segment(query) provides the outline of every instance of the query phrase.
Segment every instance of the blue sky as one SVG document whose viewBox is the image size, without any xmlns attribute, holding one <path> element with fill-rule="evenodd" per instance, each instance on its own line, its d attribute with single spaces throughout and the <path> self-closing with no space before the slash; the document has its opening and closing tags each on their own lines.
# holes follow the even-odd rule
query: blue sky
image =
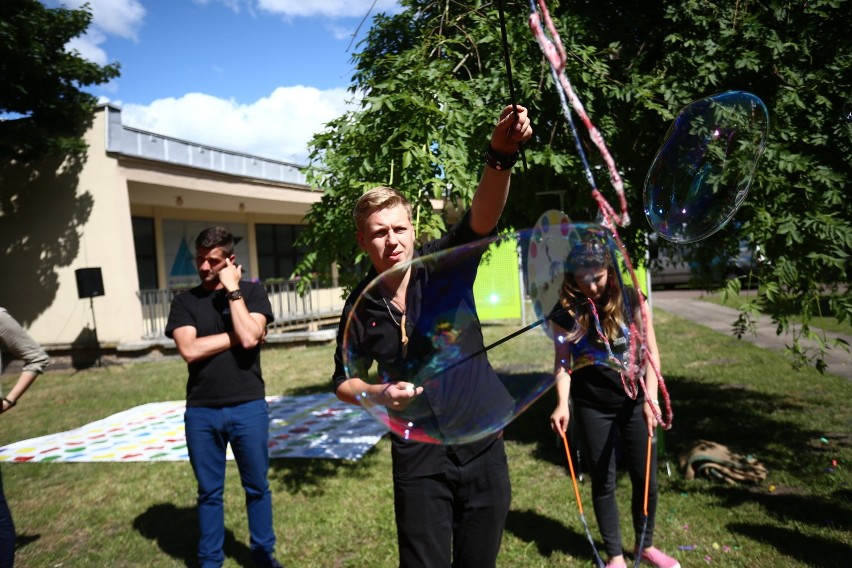
<svg viewBox="0 0 852 568">
<path fill-rule="evenodd" d="M 399 11 L 396 0 L 187 0 L 89 0 L 94 20 L 86 35 L 71 42 L 67 47 L 100 64 L 119 62 L 122 76 L 110 83 L 89 89 L 93 94 L 122 108 L 123 124 L 195 142 L 297 163 L 306 161 L 308 141 L 324 124 L 343 113 L 352 95 L 346 91 L 353 71 L 351 55 L 369 28 L 373 15 L 381 11 Z M 65 0 L 62 4 L 77 9 L 85 0 Z M 357 27 L 369 12 L 369 16 L 352 42 Z M 58 0 L 43 0 L 49 7 L 61 4 Z"/>
</svg>

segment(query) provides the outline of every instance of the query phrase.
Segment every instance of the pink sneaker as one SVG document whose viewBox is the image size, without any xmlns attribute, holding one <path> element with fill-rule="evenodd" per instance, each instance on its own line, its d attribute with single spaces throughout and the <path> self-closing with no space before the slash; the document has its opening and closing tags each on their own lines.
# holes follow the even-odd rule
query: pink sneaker
<svg viewBox="0 0 852 568">
<path fill-rule="evenodd" d="M 650 547 L 650 548 L 643 550 L 641 554 L 641 561 L 657 568 L 681 568 L 679 562 L 664 553 L 655 547 Z"/>
</svg>

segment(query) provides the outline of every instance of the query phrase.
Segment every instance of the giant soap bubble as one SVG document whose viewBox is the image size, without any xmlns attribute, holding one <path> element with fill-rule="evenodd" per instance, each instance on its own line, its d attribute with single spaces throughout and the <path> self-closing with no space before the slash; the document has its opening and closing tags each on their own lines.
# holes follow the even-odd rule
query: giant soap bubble
<svg viewBox="0 0 852 568">
<path fill-rule="evenodd" d="M 549 210 L 540 219 L 532 233 L 526 265 L 532 303 L 538 317 L 549 322 L 544 328 L 550 337 L 560 343 L 571 343 L 571 359 L 562 364 L 571 371 L 592 365 L 608 366 L 627 376 L 624 384 L 635 383 L 643 359 L 644 330 L 639 295 L 636 290 L 628 257 L 609 231 L 597 223 L 572 223 L 565 214 Z M 578 281 L 603 271 L 607 274 L 605 291 L 593 302 L 584 296 Z M 605 317 L 618 305 L 617 317 L 611 321 Z M 584 328 L 587 334 L 579 335 Z M 628 391 L 635 394 L 635 387 Z"/>
<path fill-rule="evenodd" d="M 691 103 L 680 112 L 669 129 L 646 177 L 644 191 L 644 210 L 650 225 L 662 237 L 677 244 L 695 242 L 716 232 L 730 220 L 745 199 L 759 158 L 763 152 L 768 128 L 768 112 L 762 101 L 753 94 L 740 91 L 729 91 Z"/>
<path fill-rule="evenodd" d="M 471 290 L 481 258 L 487 261 L 489 247 L 516 247 L 521 240 L 561 256 L 546 270 L 529 272 L 529 289 L 561 286 L 572 245 L 581 241 L 588 228 L 565 221 L 547 235 L 525 231 L 487 239 L 416 259 L 380 275 L 361 291 L 346 322 L 342 342 L 344 364 L 348 378 L 360 378 L 378 392 L 404 385 L 416 396 L 398 405 L 366 391 L 352 393 L 364 408 L 396 434 L 406 439 L 438 444 L 458 444 L 474 441 L 500 431 L 553 385 L 554 337 L 533 328 L 548 328 L 558 295 L 536 309 L 539 319 L 529 325 L 513 327 L 507 335 L 505 327 L 479 323 Z M 407 271 L 410 282 L 404 311 L 392 303 L 394 285 Z M 592 356 L 601 364 L 613 366 L 612 351 L 604 346 Z M 599 226 L 590 226 L 611 258 L 613 244 Z M 634 350 L 641 336 L 634 325 Z"/>
<path fill-rule="evenodd" d="M 540 318 L 545 318 L 556 304 L 563 285 L 565 265 L 570 250 L 579 240 L 579 235 L 567 215 L 557 210 L 550 210 L 541 215 L 530 235 L 526 263 L 526 271 L 528 286 L 528 291 L 534 312 Z M 542 327 L 550 336 L 551 325 Z"/>
</svg>

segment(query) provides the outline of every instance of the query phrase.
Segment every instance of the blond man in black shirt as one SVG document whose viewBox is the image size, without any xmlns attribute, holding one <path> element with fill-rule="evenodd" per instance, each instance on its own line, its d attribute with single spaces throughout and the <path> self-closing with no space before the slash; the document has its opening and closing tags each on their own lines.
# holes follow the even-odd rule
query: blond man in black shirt
<svg viewBox="0 0 852 568">
<path fill-rule="evenodd" d="M 398 270 L 418 255 L 428 255 L 480 240 L 494 234 L 508 196 L 510 172 L 522 143 L 533 134 L 525 108 L 508 106 L 503 108 L 486 152 L 486 164 L 469 211 L 443 237 L 417 248 L 410 204 L 402 195 L 387 187 L 378 187 L 362 195 L 353 212 L 358 244 L 371 260 L 372 270 L 348 297 L 340 322 L 333 380 L 338 398 L 356 405 L 360 396 L 387 408 L 391 419 L 406 416 L 406 412 L 424 403 L 439 409 L 427 429 L 442 433 L 446 440 L 461 440 L 470 416 L 490 411 L 505 412 L 512 404 L 504 390 L 489 388 L 497 378 L 485 356 L 472 359 L 451 372 L 465 380 L 435 380 L 432 385 L 416 385 L 406 380 L 404 370 L 426 363 L 432 348 L 427 331 L 441 325 L 462 327 L 467 331 L 458 337 L 466 352 L 472 353 L 484 343 L 473 303 L 472 287 L 479 255 L 455 266 L 424 265 Z M 501 432 L 466 443 L 432 444 L 410 440 L 392 432 L 394 499 L 400 563 L 404 568 L 453 566 L 494 567 L 511 498 L 511 488 Z M 363 376 L 346 376 L 343 343 L 353 359 L 349 362 L 366 372 L 374 361 L 383 377 L 401 376 L 376 385 Z M 438 271 L 451 271 L 456 285 L 437 289 L 431 285 Z M 358 311 L 357 323 L 347 331 L 346 325 L 353 310 Z M 384 274 L 380 289 L 367 286 L 378 274 Z"/>
</svg>

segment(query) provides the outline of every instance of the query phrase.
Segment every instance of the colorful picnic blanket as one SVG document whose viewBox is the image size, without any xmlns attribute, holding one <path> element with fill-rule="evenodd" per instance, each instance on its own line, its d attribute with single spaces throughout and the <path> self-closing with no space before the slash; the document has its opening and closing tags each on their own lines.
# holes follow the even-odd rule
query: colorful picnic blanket
<svg viewBox="0 0 852 568">
<path fill-rule="evenodd" d="M 73 430 L 17 442 L 0 448 L 0 462 L 123 462 L 188 460 L 183 421 L 185 406 L 183 400 L 145 404 L 113 415 Z M 270 413 L 270 458 L 321 458 L 359 460 L 387 432 L 386 428 L 361 408 L 341 402 L 331 393 L 294 397 L 267 397 Z M 228 459 L 234 459 L 229 448 Z"/>
</svg>

